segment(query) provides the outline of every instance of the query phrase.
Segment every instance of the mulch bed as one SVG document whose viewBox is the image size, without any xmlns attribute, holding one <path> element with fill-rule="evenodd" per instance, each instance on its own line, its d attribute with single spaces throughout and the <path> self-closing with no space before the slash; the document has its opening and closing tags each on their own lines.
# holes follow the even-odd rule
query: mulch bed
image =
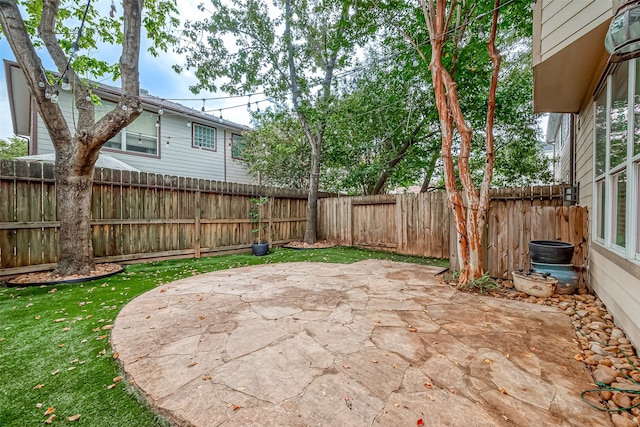
<svg viewBox="0 0 640 427">
<path fill-rule="evenodd" d="M 336 244 L 324 240 L 322 241 L 318 241 L 313 244 L 309 244 L 301 241 L 297 241 L 289 242 L 281 247 L 300 250 L 303 249 L 322 249 L 329 248 L 337 246 Z"/>
<path fill-rule="evenodd" d="M 107 263 L 102 264 L 97 264 L 95 270 L 91 271 L 89 275 L 78 275 L 60 276 L 53 271 L 28 273 L 20 275 L 6 282 L 10 285 L 40 285 L 66 283 L 76 283 L 93 280 L 113 275 L 123 271 L 123 267 L 119 264 Z"/>
</svg>

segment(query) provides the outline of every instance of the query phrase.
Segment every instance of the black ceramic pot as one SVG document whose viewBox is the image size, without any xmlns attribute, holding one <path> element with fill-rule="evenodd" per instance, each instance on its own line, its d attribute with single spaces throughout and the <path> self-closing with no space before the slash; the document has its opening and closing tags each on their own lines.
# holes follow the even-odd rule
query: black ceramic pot
<svg viewBox="0 0 640 427">
<path fill-rule="evenodd" d="M 262 256 L 266 255 L 269 251 L 269 243 L 254 243 L 252 246 L 253 254 L 257 256 Z"/>
<path fill-rule="evenodd" d="M 553 264 L 570 264 L 572 260 L 574 252 L 574 245 L 567 242 L 557 241 L 535 240 L 529 243 L 529 249 L 531 260 L 531 262 Z"/>
</svg>

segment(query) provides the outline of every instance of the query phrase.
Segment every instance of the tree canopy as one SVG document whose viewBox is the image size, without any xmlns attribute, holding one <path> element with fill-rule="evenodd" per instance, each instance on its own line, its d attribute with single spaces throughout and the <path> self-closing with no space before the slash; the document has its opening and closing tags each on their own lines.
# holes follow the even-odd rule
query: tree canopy
<svg viewBox="0 0 640 427">
<path fill-rule="evenodd" d="M 440 160 L 440 130 L 430 73 L 425 60 L 407 40 L 407 34 L 426 56 L 431 51 L 423 13 L 415 5 L 397 3 L 392 7 L 376 9 L 380 13 L 378 37 L 359 49 L 358 59 L 334 76 L 331 107 L 327 112 L 320 182 L 323 190 L 346 192 L 350 194 L 370 194 L 387 191 L 397 186 L 420 185 L 425 191 L 430 185 L 443 188 L 442 164 Z M 531 37 L 532 18 L 529 5 L 519 2 L 503 7 L 496 42 L 504 52 L 496 101 L 494 133 L 495 137 L 495 171 L 492 182 L 494 186 L 528 185 L 549 180 L 548 160 L 542 153 L 538 140 L 540 133 L 532 106 Z M 486 94 L 489 88 L 491 70 L 485 46 L 486 38 L 480 29 L 488 30 L 488 14 L 493 4 L 485 2 L 466 11 L 469 19 L 463 36 L 455 45 L 447 45 L 443 61 L 453 72 L 457 84 L 461 106 L 474 133 L 470 163 L 474 182 L 479 185 L 483 176 L 484 156 L 478 150 L 483 144 L 487 105 Z M 267 182 L 284 185 L 289 181 L 294 170 L 301 177 L 309 170 L 309 162 L 304 160 L 310 153 L 298 142 L 301 131 L 286 113 L 255 115 L 256 133 L 246 147 L 246 158 L 252 170 Z M 455 136 L 452 148 L 457 159 L 460 140 Z M 288 146 L 283 128 L 291 135 Z"/>
<path fill-rule="evenodd" d="M 0 139 L 0 159 L 13 159 L 17 157 L 24 156 L 28 155 L 28 144 L 27 140 L 20 138 L 16 137 L 12 137 L 8 139 L 10 140 Z"/>
</svg>

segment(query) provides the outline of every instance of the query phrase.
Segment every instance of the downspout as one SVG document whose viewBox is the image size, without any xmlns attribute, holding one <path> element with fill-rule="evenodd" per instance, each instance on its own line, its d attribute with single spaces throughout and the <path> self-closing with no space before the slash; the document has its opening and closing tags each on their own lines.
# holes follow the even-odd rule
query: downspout
<svg viewBox="0 0 640 427">
<path fill-rule="evenodd" d="M 226 151 L 227 145 L 227 132 L 226 128 L 223 132 L 223 155 L 224 175 L 224 179 L 223 179 L 226 183 L 227 179 L 227 153 L 226 155 L 227 149 Z"/>
<path fill-rule="evenodd" d="M 31 121 L 30 140 L 28 146 L 28 155 L 34 155 L 38 154 L 38 118 L 37 107 L 35 101 L 32 97 L 31 104 Z"/>
<path fill-rule="evenodd" d="M 576 133 L 575 128 L 576 122 L 574 113 L 570 113 L 570 137 L 569 141 L 570 147 L 569 146 L 570 151 L 569 174 L 569 185 L 573 187 L 576 182 L 576 162 L 575 137 Z"/>
</svg>

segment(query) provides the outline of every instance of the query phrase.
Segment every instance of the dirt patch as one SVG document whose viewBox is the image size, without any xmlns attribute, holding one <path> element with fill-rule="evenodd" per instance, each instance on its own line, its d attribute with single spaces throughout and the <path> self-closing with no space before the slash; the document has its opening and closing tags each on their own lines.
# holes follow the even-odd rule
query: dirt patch
<svg viewBox="0 0 640 427">
<path fill-rule="evenodd" d="M 320 249 L 329 248 L 337 246 L 336 244 L 325 240 L 319 241 L 313 244 L 309 244 L 302 241 L 294 241 L 287 244 L 283 245 L 284 248 L 297 249 Z"/>
<path fill-rule="evenodd" d="M 78 282 L 92 280 L 98 278 L 103 277 L 117 273 L 123 270 L 122 266 L 118 264 L 108 263 L 97 264 L 95 270 L 91 271 L 89 275 L 78 275 L 60 276 L 53 271 L 43 272 L 38 272 L 23 274 L 14 278 L 7 282 L 12 285 L 19 285 L 42 284 L 68 282 Z"/>
</svg>

